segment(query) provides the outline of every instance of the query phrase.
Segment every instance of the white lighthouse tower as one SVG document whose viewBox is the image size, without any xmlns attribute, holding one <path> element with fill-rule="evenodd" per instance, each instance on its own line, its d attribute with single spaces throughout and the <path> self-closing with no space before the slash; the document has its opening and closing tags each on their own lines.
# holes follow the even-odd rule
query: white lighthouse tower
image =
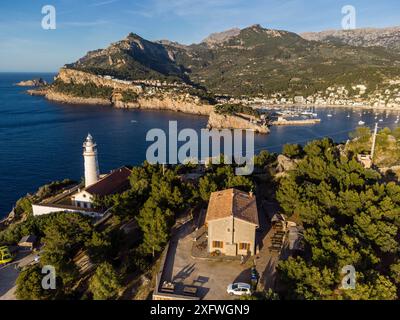
<svg viewBox="0 0 400 320">
<path fill-rule="evenodd" d="M 89 133 L 83 145 L 84 150 L 83 154 L 84 158 L 85 180 L 85 188 L 95 183 L 99 180 L 99 169 L 97 155 L 97 146 L 92 136 Z"/>
</svg>

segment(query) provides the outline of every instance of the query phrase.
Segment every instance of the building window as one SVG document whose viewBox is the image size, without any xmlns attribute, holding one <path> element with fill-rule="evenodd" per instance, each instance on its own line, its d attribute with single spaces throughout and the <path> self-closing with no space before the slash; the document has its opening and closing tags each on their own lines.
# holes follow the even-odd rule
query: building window
<svg viewBox="0 0 400 320">
<path fill-rule="evenodd" d="M 250 243 L 239 243 L 239 250 L 251 251 L 250 250 Z"/>
<path fill-rule="evenodd" d="M 223 248 L 223 242 L 221 241 L 213 241 L 212 244 L 213 244 L 213 248 Z"/>
</svg>

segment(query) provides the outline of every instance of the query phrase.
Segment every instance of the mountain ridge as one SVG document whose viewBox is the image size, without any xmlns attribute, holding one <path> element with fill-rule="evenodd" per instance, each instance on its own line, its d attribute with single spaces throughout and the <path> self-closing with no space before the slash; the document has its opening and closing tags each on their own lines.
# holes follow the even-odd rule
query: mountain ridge
<svg viewBox="0 0 400 320">
<path fill-rule="evenodd" d="M 397 99 L 397 95 L 393 96 L 393 91 L 383 94 L 388 88 L 398 90 L 397 83 L 400 73 L 400 52 L 391 51 L 383 47 L 359 47 L 341 43 L 308 40 L 298 34 L 289 31 L 264 28 L 258 24 L 239 30 L 235 29 L 212 35 L 199 44 L 185 45 L 166 40 L 152 42 L 132 33 L 125 38 L 112 44 L 106 48 L 88 52 L 84 57 L 65 67 L 103 76 L 130 81 L 148 80 L 170 83 L 181 82 L 205 92 L 205 95 L 240 97 L 244 96 L 261 97 L 283 101 L 293 100 L 297 96 L 302 96 L 312 102 L 321 97 L 335 96 L 332 91 L 339 92 L 336 96 L 341 99 L 354 98 L 360 102 L 375 97 L 381 102 Z"/>
<path fill-rule="evenodd" d="M 300 36 L 307 40 L 319 41 L 331 43 L 338 43 L 356 46 L 370 47 L 374 46 L 383 47 L 387 49 L 398 50 L 400 51 L 400 26 L 392 26 L 394 27 L 376 28 L 360 28 L 352 30 L 326 30 L 318 32 L 309 32 L 301 33 Z"/>
</svg>

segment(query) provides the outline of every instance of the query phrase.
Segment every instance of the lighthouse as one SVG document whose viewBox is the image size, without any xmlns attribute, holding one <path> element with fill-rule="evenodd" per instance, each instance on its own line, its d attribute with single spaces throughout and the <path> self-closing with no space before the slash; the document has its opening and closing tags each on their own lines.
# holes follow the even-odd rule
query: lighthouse
<svg viewBox="0 0 400 320">
<path fill-rule="evenodd" d="M 97 146 L 92 136 L 89 133 L 86 139 L 83 144 L 84 151 L 83 152 L 84 159 L 85 179 L 85 188 L 95 183 L 99 180 L 99 169 L 97 155 Z"/>
</svg>

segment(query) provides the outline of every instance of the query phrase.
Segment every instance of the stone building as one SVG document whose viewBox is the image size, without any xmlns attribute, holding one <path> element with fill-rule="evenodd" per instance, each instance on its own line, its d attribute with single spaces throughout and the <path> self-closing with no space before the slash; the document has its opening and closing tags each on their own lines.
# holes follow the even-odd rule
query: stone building
<svg viewBox="0 0 400 320">
<path fill-rule="evenodd" d="M 240 191 L 236 189 L 229 189 L 223 191 L 215 192 L 211 195 L 206 216 L 206 223 L 208 235 L 208 249 L 209 253 L 217 252 L 228 256 L 247 255 L 256 255 L 256 230 L 259 226 L 258 211 L 257 209 L 256 198 L 253 194 Z"/>
</svg>

